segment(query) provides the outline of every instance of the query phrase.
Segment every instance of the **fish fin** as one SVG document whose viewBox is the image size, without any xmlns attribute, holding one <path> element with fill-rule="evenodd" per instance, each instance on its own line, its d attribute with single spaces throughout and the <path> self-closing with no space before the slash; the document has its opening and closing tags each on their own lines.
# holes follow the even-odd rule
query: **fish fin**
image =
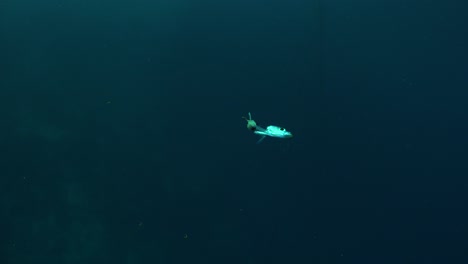
<svg viewBox="0 0 468 264">
<path fill-rule="evenodd" d="M 263 135 L 264 136 L 261 136 L 259 140 L 258 140 L 256 144 L 259 144 L 267 137 Z"/>
</svg>

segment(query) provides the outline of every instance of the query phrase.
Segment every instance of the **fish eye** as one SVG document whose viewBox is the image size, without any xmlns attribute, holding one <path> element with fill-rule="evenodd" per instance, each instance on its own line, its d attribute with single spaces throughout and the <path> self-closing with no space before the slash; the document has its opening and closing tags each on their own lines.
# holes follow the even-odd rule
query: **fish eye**
<svg viewBox="0 0 468 264">
<path fill-rule="evenodd" d="M 284 128 L 280 128 L 281 132 L 282 131 L 286 130 Z"/>
</svg>

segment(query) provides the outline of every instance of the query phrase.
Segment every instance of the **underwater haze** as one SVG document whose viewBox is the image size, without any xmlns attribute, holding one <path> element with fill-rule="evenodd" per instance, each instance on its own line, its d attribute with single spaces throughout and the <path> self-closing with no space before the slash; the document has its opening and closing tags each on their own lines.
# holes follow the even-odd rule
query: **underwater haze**
<svg viewBox="0 0 468 264">
<path fill-rule="evenodd" d="M 0 150 L 0 264 L 77 264 L 198 263 L 209 264 L 340 263 L 373 264 L 418 263 L 468 263 L 468 21 L 466 1 L 345 0 L 238 0 L 234 1 L 144 0 L 1 0 L 0 5 Z M 250 113 L 258 126 L 278 125 L 295 135 L 289 139 L 267 137 L 258 145 L 259 137 L 247 129 L 244 118 Z"/>
</svg>

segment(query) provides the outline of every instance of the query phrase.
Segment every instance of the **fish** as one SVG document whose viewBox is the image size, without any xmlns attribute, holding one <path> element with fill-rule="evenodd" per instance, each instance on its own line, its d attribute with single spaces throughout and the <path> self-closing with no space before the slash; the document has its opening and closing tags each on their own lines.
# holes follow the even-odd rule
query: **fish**
<svg viewBox="0 0 468 264">
<path fill-rule="evenodd" d="M 258 126 L 255 121 L 251 119 L 251 114 L 249 111 L 249 119 L 243 117 L 247 122 L 247 128 L 252 131 L 256 134 L 260 136 L 260 138 L 257 142 L 257 144 L 261 143 L 266 137 L 272 137 L 277 138 L 288 139 L 293 137 L 293 134 L 289 131 L 282 127 L 274 125 L 270 125 L 265 128 Z"/>
</svg>

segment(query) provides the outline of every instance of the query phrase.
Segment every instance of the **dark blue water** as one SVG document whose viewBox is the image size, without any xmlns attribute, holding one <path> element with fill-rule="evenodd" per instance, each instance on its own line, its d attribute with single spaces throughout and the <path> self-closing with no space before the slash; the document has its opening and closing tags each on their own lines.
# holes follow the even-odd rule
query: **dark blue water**
<svg viewBox="0 0 468 264">
<path fill-rule="evenodd" d="M 0 225 L 0 264 L 34 263 L 60 264 L 69 263 L 244 263 L 249 264 L 298 263 L 468 263 L 468 160 L 468 62 L 468 21 L 465 1 L 345 1 L 303 0 L 281 1 L 147 1 L 58 1 L 5 0 L 0 3 L 0 109 L 1 116 Z M 262 144 L 254 144 L 259 138 L 246 129 L 243 118 L 250 111 L 259 125 L 280 124 L 295 134 L 292 140 L 266 138 Z"/>
</svg>

